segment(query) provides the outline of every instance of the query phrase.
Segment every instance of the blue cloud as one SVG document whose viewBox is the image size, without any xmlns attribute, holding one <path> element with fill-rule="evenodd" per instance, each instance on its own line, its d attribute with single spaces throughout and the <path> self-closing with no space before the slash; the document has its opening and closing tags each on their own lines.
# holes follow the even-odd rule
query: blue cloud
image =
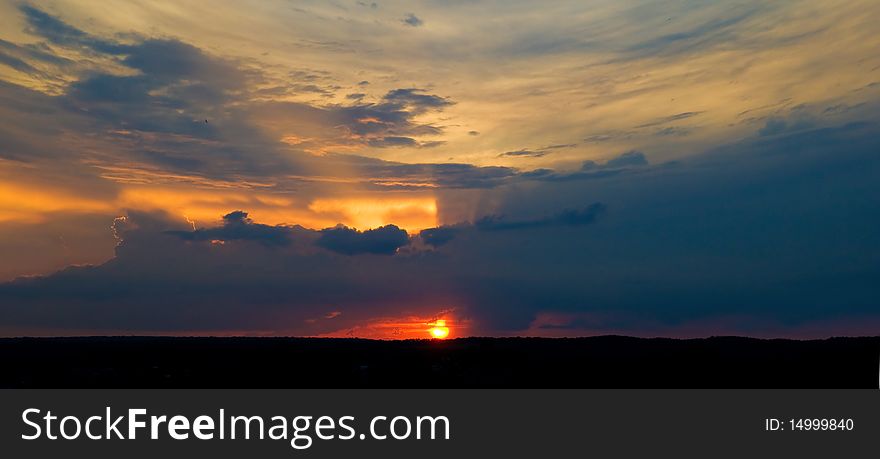
<svg viewBox="0 0 880 459">
<path fill-rule="evenodd" d="M 365 231 L 360 231 L 340 225 L 336 227 L 322 230 L 316 245 L 332 251 L 346 255 L 367 254 L 392 255 L 400 248 L 409 244 L 409 237 L 405 231 L 394 225 L 388 225 Z"/>
<path fill-rule="evenodd" d="M 413 13 L 409 13 L 401 20 L 403 24 L 414 27 L 419 27 L 425 23 Z"/>
<path fill-rule="evenodd" d="M 167 234 L 173 235 L 185 240 L 198 241 L 254 241 L 269 246 L 286 246 L 291 243 L 295 229 L 290 227 L 282 226 L 273 226 L 255 223 L 248 217 L 248 213 L 243 211 L 235 211 L 223 216 L 223 225 L 215 228 L 199 229 L 191 231 L 166 231 Z"/>
</svg>

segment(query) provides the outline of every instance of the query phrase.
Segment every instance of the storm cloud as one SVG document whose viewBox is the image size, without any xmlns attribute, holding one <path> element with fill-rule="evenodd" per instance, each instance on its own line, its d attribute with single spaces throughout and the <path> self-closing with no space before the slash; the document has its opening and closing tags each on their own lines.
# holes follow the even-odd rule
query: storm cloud
<svg viewBox="0 0 880 459">
<path fill-rule="evenodd" d="M 525 194 L 505 192 L 507 218 L 489 217 L 423 231 L 419 237 L 432 251 L 412 246 L 407 234 L 392 225 L 362 232 L 342 226 L 294 236 L 285 228 L 271 228 L 249 222 L 243 212 L 230 213 L 219 228 L 192 231 L 163 229 L 170 223 L 134 224 L 122 232 L 116 258 L 102 266 L 70 268 L 48 277 L 25 279 L 0 285 L 4 322 L 7 326 L 81 329 L 172 330 L 240 327 L 267 328 L 283 316 L 287 332 L 312 333 L 328 330 L 303 320 L 320 315 L 328 303 L 345 314 L 334 320 L 361 320 L 389 313 L 402 304 L 423 304 L 422 313 L 450 304 L 484 333 L 539 333 L 551 313 L 549 329 L 577 334 L 625 331 L 636 334 L 735 332 L 745 334 L 823 334 L 815 323 L 842 324 L 851 316 L 876 321 L 877 270 L 880 244 L 876 193 L 867 190 L 880 176 L 873 158 L 878 146 L 873 125 L 850 125 L 730 146 L 674 168 L 654 167 L 634 181 L 623 175 L 588 181 L 547 182 Z M 528 218 L 549 202 L 569 208 L 578 195 L 593 195 L 603 203 Z M 266 243 L 285 233 L 302 244 Z M 849 145 L 846 154 L 825 154 L 844 140 Z M 823 176 L 820 191 L 804 177 Z M 209 242 L 219 236 L 228 240 L 225 246 Z M 867 248 L 853 255 L 852 244 Z M 337 322 L 332 326 L 349 326 L 356 322 Z"/>
<path fill-rule="evenodd" d="M 365 254 L 377 254 L 390 255 L 409 243 L 409 238 L 406 232 L 394 225 L 388 225 L 374 229 L 366 230 L 362 232 L 355 229 L 342 226 L 322 230 L 317 245 L 332 251 L 348 255 Z"/>
</svg>

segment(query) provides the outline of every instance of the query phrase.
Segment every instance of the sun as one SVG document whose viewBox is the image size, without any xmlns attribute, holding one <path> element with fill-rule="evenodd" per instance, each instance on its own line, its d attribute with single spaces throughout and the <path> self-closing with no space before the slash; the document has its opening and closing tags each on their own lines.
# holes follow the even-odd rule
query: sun
<svg viewBox="0 0 880 459">
<path fill-rule="evenodd" d="M 448 337 L 449 333 L 449 329 L 446 325 L 446 320 L 438 320 L 433 324 L 434 326 L 429 331 L 432 337 L 436 339 L 444 339 Z"/>
</svg>

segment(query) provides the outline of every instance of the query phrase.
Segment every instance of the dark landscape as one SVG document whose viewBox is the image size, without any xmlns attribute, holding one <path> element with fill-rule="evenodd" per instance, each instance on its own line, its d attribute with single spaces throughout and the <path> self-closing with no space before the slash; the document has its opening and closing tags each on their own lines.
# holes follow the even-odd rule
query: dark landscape
<svg viewBox="0 0 880 459">
<path fill-rule="evenodd" d="M 877 388 L 880 351 L 880 337 L 848 338 L 800 341 L 775 339 L 767 340 L 736 337 L 716 337 L 704 339 L 646 339 L 616 336 L 566 339 L 522 338 L 469 338 L 446 340 L 381 341 L 356 339 L 285 338 L 186 338 L 140 337 L 36 338 L 0 339 L 0 388 L 459 388 Z"/>
</svg>

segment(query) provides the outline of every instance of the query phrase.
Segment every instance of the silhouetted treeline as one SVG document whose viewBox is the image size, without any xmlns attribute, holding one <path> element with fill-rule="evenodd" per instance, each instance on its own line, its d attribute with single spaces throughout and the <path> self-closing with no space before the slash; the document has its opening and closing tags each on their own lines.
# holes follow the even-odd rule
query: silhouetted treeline
<svg viewBox="0 0 880 459">
<path fill-rule="evenodd" d="M 445 387 L 534 388 L 877 388 L 880 353 L 880 337 L 797 341 L 726 337 L 684 340 L 607 336 L 572 339 L 509 338 L 472 338 L 441 341 L 379 341 L 351 339 L 271 338 L 178 338 L 122 337 L 0 339 L 0 387 L 184 388 L 347 388 L 364 387 L 397 388 Z"/>
</svg>

